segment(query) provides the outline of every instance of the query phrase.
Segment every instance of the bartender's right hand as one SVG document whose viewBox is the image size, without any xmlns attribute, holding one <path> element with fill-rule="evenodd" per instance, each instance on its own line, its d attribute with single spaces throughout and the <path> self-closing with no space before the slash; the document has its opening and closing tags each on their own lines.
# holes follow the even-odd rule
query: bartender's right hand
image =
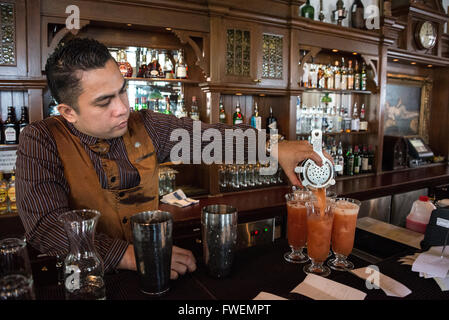
<svg viewBox="0 0 449 320">
<path fill-rule="evenodd" d="M 172 280 L 177 279 L 180 275 L 184 275 L 187 271 L 192 272 L 196 270 L 196 261 L 191 251 L 175 246 L 173 246 L 172 253 L 171 268 L 171 272 L 170 277 Z"/>
</svg>

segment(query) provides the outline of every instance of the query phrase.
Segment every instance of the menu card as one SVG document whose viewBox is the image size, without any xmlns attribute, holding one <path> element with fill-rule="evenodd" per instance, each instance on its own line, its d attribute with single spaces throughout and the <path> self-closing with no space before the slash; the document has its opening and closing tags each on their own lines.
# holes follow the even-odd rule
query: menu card
<svg viewBox="0 0 449 320">
<path fill-rule="evenodd" d="M 264 292 L 263 291 L 259 293 L 253 300 L 289 300 L 287 299 L 270 293 Z"/>
<path fill-rule="evenodd" d="M 301 294 L 315 300 L 364 300 L 367 294 L 361 291 L 317 275 L 312 274 L 308 274 L 302 283 L 301 283 L 295 288 L 290 292 L 293 292 Z"/>
<path fill-rule="evenodd" d="M 365 267 L 367 268 L 362 268 L 351 270 L 351 272 L 360 278 L 367 280 L 368 278 L 373 279 L 377 279 L 379 283 L 373 283 L 373 285 L 377 285 L 384 291 L 386 295 L 390 296 L 399 297 L 404 297 L 410 294 L 412 291 L 408 288 L 399 282 L 379 272 L 379 271 L 369 267 Z"/>
</svg>

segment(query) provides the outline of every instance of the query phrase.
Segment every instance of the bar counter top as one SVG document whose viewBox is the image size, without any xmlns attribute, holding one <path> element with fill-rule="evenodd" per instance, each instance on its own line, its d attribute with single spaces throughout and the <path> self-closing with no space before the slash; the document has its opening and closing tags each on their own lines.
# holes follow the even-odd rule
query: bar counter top
<svg viewBox="0 0 449 320">
<path fill-rule="evenodd" d="M 305 296 L 290 292 L 304 280 L 306 275 L 302 269 L 303 265 L 289 263 L 284 260 L 283 256 L 289 249 L 286 239 L 278 239 L 272 243 L 243 249 L 237 251 L 231 273 L 228 277 L 221 279 L 214 278 L 209 275 L 202 261 L 202 249 L 200 243 L 183 243 L 184 247 L 192 250 L 197 260 L 197 270 L 170 282 L 170 290 L 164 296 L 156 298 L 143 294 L 139 289 L 138 277 L 136 272 L 126 271 L 105 275 L 106 293 L 108 300 L 209 300 L 251 300 L 262 291 L 274 294 L 290 300 L 311 300 Z M 376 263 L 366 260 L 357 254 L 350 255 L 349 260 L 353 262 L 356 268 L 364 267 L 374 264 L 378 267 L 380 272 L 398 281 L 409 288 L 413 292 L 404 298 L 389 297 L 380 289 L 368 289 L 365 281 L 348 272 L 332 271 L 328 279 L 350 286 L 367 294 L 365 300 L 428 300 L 449 300 L 449 291 L 442 291 L 433 279 L 420 278 L 418 273 L 412 272 L 410 265 L 401 265 L 397 260 L 401 257 L 419 252 L 418 249 L 387 239 L 360 229 L 356 229 L 355 251 L 374 249 L 370 252 L 376 254 L 379 259 Z M 46 278 L 52 277 L 53 281 L 44 283 L 42 279 L 42 272 L 35 276 L 37 299 L 64 300 L 64 286 L 55 284 L 55 274 L 46 270 Z"/>
</svg>

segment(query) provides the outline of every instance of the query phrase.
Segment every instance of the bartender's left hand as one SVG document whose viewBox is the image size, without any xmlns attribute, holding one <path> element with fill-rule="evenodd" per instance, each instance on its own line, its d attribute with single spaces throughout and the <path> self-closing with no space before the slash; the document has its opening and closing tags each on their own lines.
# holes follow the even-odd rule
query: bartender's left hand
<svg viewBox="0 0 449 320">
<path fill-rule="evenodd" d="M 191 251 L 175 246 L 174 245 L 172 249 L 171 272 L 170 277 L 172 280 L 177 279 L 179 275 L 183 275 L 187 272 L 192 272 L 196 270 L 196 261 Z"/>
<path fill-rule="evenodd" d="M 296 140 L 292 141 L 284 140 L 278 143 L 278 152 L 273 152 L 273 156 L 278 159 L 279 164 L 282 168 L 292 184 L 298 187 L 303 187 L 297 175 L 293 170 L 303 161 L 307 159 L 312 159 L 318 166 L 322 166 L 322 161 L 319 155 L 313 150 L 313 146 L 307 141 L 303 140 Z M 333 160 L 331 156 L 323 150 L 323 155 L 327 158 L 333 163 Z"/>
</svg>

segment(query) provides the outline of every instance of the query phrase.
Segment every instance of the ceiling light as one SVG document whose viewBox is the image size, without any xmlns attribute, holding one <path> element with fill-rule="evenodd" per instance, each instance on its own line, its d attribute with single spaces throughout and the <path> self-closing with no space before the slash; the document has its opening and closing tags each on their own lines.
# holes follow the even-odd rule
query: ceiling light
<svg viewBox="0 0 449 320">
<path fill-rule="evenodd" d="M 337 49 L 332 49 L 332 52 L 339 52 L 339 50 Z"/>
<path fill-rule="evenodd" d="M 400 60 L 398 59 L 393 59 L 394 62 L 398 62 Z"/>
<path fill-rule="evenodd" d="M 411 62 L 412 65 L 416 65 L 416 62 Z"/>
</svg>

